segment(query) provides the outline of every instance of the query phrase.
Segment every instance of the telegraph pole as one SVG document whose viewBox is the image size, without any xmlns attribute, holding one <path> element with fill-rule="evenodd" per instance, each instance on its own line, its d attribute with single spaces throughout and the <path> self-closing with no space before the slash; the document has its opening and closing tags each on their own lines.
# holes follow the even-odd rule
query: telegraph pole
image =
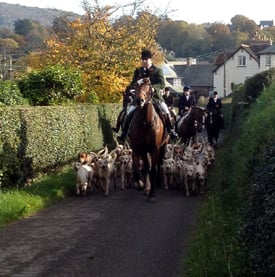
<svg viewBox="0 0 275 277">
<path fill-rule="evenodd" d="M 3 56 L 2 54 L 2 58 L 1 79 L 4 80 L 12 80 L 13 76 L 12 77 L 13 67 L 12 57 L 13 56 L 4 54 Z"/>
<path fill-rule="evenodd" d="M 12 55 L 9 55 L 8 58 L 8 63 L 9 63 L 8 67 L 7 71 L 8 69 L 8 79 L 11 80 L 13 79 L 12 72 L 13 71 L 12 64 Z"/>
<path fill-rule="evenodd" d="M 226 97 L 226 55 L 225 46 L 224 48 L 223 56 L 224 60 L 224 72 L 223 85 L 224 89 L 223 96 Z"/>
</svg>

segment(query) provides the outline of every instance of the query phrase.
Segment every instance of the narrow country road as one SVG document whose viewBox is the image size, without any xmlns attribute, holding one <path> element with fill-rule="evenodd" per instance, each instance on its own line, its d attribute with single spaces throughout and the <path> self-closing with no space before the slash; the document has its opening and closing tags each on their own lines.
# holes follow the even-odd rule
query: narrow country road
<svg viewBox="0 0 275 277">
<path fill-rule="evenodd" d="M 182 276 L 183 262 L 190 239 L 196 227 L 197 212 L 202 201 L 202 196 L 185 197 L 181 191 L 176 190 L 166 191 L 157 189 L 157 203 L 148 203 L 142 192 L 131 188 L 124 191 L 112 190 L 109 196 L 105 197 L 98 192 L 84 197 L 70 197 L 32 217 L 19 221 L 0 230 L 0 276 L 22 276 L 26 277 L 39 276 L 51 277 L 55 276 L 124 277 L 171 277 Z"/>
</svg>

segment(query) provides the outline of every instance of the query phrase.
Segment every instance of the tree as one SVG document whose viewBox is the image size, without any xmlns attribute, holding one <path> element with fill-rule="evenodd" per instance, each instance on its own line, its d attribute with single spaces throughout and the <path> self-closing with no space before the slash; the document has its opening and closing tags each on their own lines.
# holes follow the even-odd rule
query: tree
<svg viewBox="0 0 275 277">
<path fill-rule="evenodd" d="M 21 20 L 19 19 L 14 22 L 14 27 L 15 33 L 21 35 L 25 36 L 26 35 L 34 28 L 32 20 L 26 19 Z"/>
<path fill-rule="evenodd" d="M 211 36 L 213 40 L 212 51 L 223 51 L 225 47 L 228 49 L 234 49 L 236 46 L 233 40 L 232 39 L 231 32 L 229 26 L 221 23 L 216 22 L 211 24 L 206 28 L 206 29 L 209 34 Z"/>
<path fill-rule="evenodd" d="M 18 43 L 14 40 L 10 38 L 1 39 L 0 37 L 0 49 L 1 53 L 8 54 L 10 53 L 19 47 Z"/>
<path fill-rule="evenodd" d="M 62 16 L 62 17 L 55 18 L 54 22 L 53 20 L 52 28 L 53 32 L 57 35 L 60 41 L 65 40 L 67 39 L 65 38 L 72 36 L 72 30 L 70 26 L 71 25 L 70 22 L 66 16 Z"/>
<path fill-rule="evenodd" d="M 152 50 L 157 53 L 159 48 L 156 42 L 156 37 L 160 19 L 149 12 L 144 10 L 134 13 L 136 17 L 130 16 L 122 16 L 112 22 L 111 16 L 117 9 L 109 6 L 100 7 L 97 5 L 86 7 L 86 15 L 81 19 L 76 20 L 72 22 L 66 22 L 65 29 L 56 28 L 58 34 L 54 34 L 48 42 L 48 51 L 39 56 L 39 66 L 43 67 L 47 65 L 61 64 L 65 66 L 74 66 L 83 72 L 83 78 L 86 90 L 86 95 L 90 95 L 91 90 L 96 93 L 101 102 L 116 102 L 122 99 L 122 92 L 131 80 L 134 69 L 140 64 L 140 53 L 142 48 L 147 48 Z M 67 37 L 58 35 L 66 33 Z M 37 60 L 34 64 L 38 65 Z M 159 55 L 159 59 L 163 58 Z"/>
<path fill-rule="evenodd" d="M 41 51 L 46 49 L 46 45 L 45 41 L 49 38 L 49 33 L 47 29 L 41 25 L 39 24 L 34 23 L 34 28 L 29 31 L 24 37 L 24 39 L 26 43 L 24 48 L 24 52 L 37 51 Z"/>
<path fill-rule="evenodd" d="M 169 51 L 173 50 L 175 53 L 177 57 L 182 57 L 184 56 L 184 52 L 182 47 L 184 44 L 188 35 L 187 29 L 188 27 L 188 23 L 184 21 L 170 21 L 164 20 L 161 24 L 159 29 L 158 31 L 158 35 L 157 39 L 161 46 L 168 51 Z"/>
</svg>

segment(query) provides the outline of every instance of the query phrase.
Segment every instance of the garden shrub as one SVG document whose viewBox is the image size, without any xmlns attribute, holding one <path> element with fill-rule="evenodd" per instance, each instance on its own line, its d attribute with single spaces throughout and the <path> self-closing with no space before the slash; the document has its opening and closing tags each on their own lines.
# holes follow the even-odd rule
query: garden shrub
<svg viewBox="0 0 275 277">
<path fill-rule="evenodd" d="M 58 65 L 47 67 L 40 71 L 34 71 L 30 73 L 23 78 L 18 83 L 20 90 L 25 98 L 29 99 L 30 103 L 33 105 L 44 105 L 42 106 L 61 104 L 67 104 L 73 101 L 78 97 L 84 93 L 82 81 L 82 76 L 79 70 L 75 69 L 71 67 L 66 67 Z"/>
<path fill-rule="evenodd" d="M 15 82 L 10 80 L 5 80 L 7 81 L 1 81 L 0 84 L 0 106 L 10 106 L 27 105 L 28 103 L 29 102 L 25 99 L 24 98 Z"/>
</svg>

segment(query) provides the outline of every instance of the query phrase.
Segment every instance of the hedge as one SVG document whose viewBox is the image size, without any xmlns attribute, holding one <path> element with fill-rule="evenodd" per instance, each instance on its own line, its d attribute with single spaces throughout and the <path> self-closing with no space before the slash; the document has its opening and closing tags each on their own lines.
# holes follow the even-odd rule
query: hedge
<svg viewBox="0 0 275 277">
<path fill-rule="evenodd" d="M 107 104 L 103 105 L 88 105 L 66 106 L 43 106 L 20 108 L 0 108 L 0 168 L 1 182 L 2 186 L 20 186 L 29 178 L 33 178 L 39 172 L 57 168 L 75 159 L 79 151 L 95 151 L 107 145 L 111 148 L 114 144 L 111 127 L 115 122 L 121 107 L 117 104 Z"/>
</svg>

